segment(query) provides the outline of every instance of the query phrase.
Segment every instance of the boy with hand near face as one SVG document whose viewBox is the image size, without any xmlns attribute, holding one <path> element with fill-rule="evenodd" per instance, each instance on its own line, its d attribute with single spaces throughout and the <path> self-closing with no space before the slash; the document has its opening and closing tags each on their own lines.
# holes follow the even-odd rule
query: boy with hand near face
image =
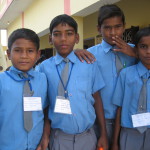
<svg viewBox="0 0 150 150">
<path fill-rule="evenodd" d="M 79 42 L 79 36 L 77 32 L 77 24 L 74 19 L 67 15 L 59 15 L 53 19 L 50 25 L 50 40 L 56 49 L 57 51 L 57 55 L 43 62 L 40 66 L 40 71 L 45 73 L 47 77 L 48 81 L 48 95 L 50 104 L 48 117 L 51 123 L 50 144 L 50 150 L 55 150 L 53 149 L 62 150 L 94 150 L 98 150 L 101 146 L 105 150 L 107 149 L 106 131 L 104 117 L 102 102 L 98 91 L 104 88 L 105 84 L 104 85 L 103 79 L 99 70 L 96 62 L 93 64 L 81 63 L 80 61 L 74 53 L 73 49 L 75 44 Z M 97 116 L 101 131 L 101 136 L 97 143 L 97 139 L 93 129 L 93 125 L 95 121 L 96 116 Z"/>
<path fill-rule="evenodd" d="M 9 70 L 4 72 L 0 74 L 0 150 L 35 150 L 40 142 L 42 135 L 44 140 L 45 136 L 43 133 L 43 126 L 46 130 L 48 120 L 45 120 L 44 124 L 44 112 L 43 112 L 47 105 L 46 97 L 47 95 L 47 83 L 46 76 L 42 73 L 34 71 L 32 67 L 33 67 L 39 56 L 39 39 L 36 33 L 29 29 L 21 28 L 23 29 L 18 29 L 13 32 L 9 37 L 8 42 L 8 56 L 11 61 L 13 66 Z"/>
<path fill-rule="evenodd" d="M 102 37 L 103 38 L 101 43 L 88 49 L 88 51 L 92 53 L 95 57 L 98 64 L 99 68 L 102 73 L 103 78 L 106 85 L 100 92 L 102 98 L 104 109 L 106 124 L 107 134 L 109 142 L 109 148 L 111 147 L 113 131 L 114 131 L 114 122 L 116 115 L 116 107 L 112 102 L 112 98 L 116 84 L 118 76 L 119 73 L 121 69 L 132 65 L 135 64 L 136 59 L 129 56 L 133 56 L 136 57 L 136 55 L 132 47 L 135 45 L 125 43 L 122 38 L 124 30 L 125 30 L 125 17 L 122 11 L 118 6 L 114 5 L 105 5 L 100 8 L 99 12 L 98 21 L 98 30 Z M 96 133 L 99 134 L 98 128 L 96 126 Z M 78 51 L 76 51 L 77 56 L 78 55 Z"/>
</svg>

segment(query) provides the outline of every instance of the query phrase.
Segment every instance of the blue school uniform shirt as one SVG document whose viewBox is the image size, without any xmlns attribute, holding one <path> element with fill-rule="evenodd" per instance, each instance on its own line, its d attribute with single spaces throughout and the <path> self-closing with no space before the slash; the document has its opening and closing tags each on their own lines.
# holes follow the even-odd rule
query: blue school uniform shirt
<svg viewBox="0 0 150 150">
<path fill-rule="evenodd" d="M 40 71 L 44 72 L 46 74 L 48 81 L 48 94 L 50 106 L 49 109 L 49 118 L 51 121 L 51 127 L 54 128 L 60 129 L 66 133 L 70 134 L 74 134 L 81 133 L 90 128 L 93 126 L 95 119 L 95 110 L 93 106 L 94 104 L 94 100 L 92 96 L 92 94 L 93 94 L 105 86 L 104 85 L 103 79 L 99 70 L 96 62 L 93 64 L 87 64 L 86 62 L 82 63 L 76 56 L 73 51 L 66 57 L 70 60 L 69 65 L 69 67 L 73 66 L 70 78 L 67 89 L 68 91 L 68 95 L 72 112 L 72 114 L 66 114 L 56 113 L 54 112 L 54 108 L 58 91 L 58 85 L 60 81 L 58 73 L 56 67 L 57 66 L 60 73 L 61 75 L 61 72 L 64 66 L 63 57 L 61 57 L 58 53 L 56 56 L 49 59 L 43 62 L 40 66 Z"/>
<path fill-rule="evenodd" d="M 116 114 L 116 107 L 112 102 L 112 98 L 114 91 L 118 75 L 117 76 L 115 61 L 115 55 L 112 51 L 112 46 L 108 44 L 108 43 L 103 40 L 102 39 L 102 43 L 92 47 L 87 50 L 92 53 L 95 57 L 98 63 L 99 68 L 102 73 L 103 78 L 105 83 L 106 84 L 104 88 L 100 91 L 103 102 L 103 104 L 105 116 L 106 119 L 114 119 Z M 135 64 L 135 58 L 131 57 L 119 52 L 117 52 L 120 58 L 123 65 L 127 67 L 128 66 Z M 132 46 L 134 45 L 129 44 Z"/>
<path fill-rule="evenodd" d="M 141 89 L 143 85 L 142 79 L 140 78 L 147 78 L 150 76 L 150 72 L 140 61 L 138 64 L 124 69 L 122 70 L 118 79 L 116 87 L 113 98 L 113 103 L 118 106 L 122 107 L 121 118 L 121 125 L 122 127 L 133 128 L 133 126 L 131 116 L 137 114 L 138 108 L 138 103 Z M 147 112 L 150 112 L 150 78 L 147 82 Z"/>
<path fill-rule="evenodd" d="M 35 150 L 39 143 L 42 136 L 43 130 L 44 118 L 43 111 L 36 111 L 32 112 L 33 126 L 32 130 L 31 130 L 28 134 L 24 128 L 23 113 L 23 91 L 24 81 L 18 82 L 14 80 L 4 72 L 0 74 L 0 150 Z M 41 97 L 42 101 L 42 108 L 44 109 L 47 105 L 48 104 L 46 100 L 47 92 L 47 83 L 46 76 L 42 73 L 35 71 L 32 69 L 28 71 L 28 73 L 31 79 L 30 81 L 34 92 L 33 97 Z M 14 67 L 11 67 L 9 72 L 8 70 L 8 72 L 11 76 L 17 80 L 21 80 L 21 79 L 18 74 L 22 74 L 22 71 L 20 71 Z"/>
</svg>

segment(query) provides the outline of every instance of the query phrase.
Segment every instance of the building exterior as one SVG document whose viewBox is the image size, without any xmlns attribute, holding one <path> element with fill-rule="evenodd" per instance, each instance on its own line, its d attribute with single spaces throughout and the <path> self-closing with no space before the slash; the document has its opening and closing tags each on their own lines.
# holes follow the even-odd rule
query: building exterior
<svg viewBox="0 0 150 150">
<path fill-rule="evenodd" d="M 149 17 L 150 11 L 149 7 L 150 5 L 150 1 L 146 0 L 142 1 L 143 0 L 0 0 L 0 29 L 7 29 L 7 36 L 9 36 L 12 31 L 18 28 L 29 28 L 35 31 L 39 35 L 40 39 L 40 49 L 47 49 L 51 50 L 53 55 L 55 53 L 52 48 L 48 41 L 49 32 L 48 28 L 51 20 L 57 15 L 62 14 L 67 14 L 73 16 L 77 22 L 79 26 L 80 41 L 76 48 L 83 48 L 85 44 L 85 46 L 91 46 L 100 42 L 100 36 L 98 36 L 97 27 L 97 20 L 98 10 L 102 5 L 107 4 L 115 4 L 119 6 L 124 12 L 126 17 L 126 27 L 128 30 L 131 26 L 140 27 L 145 27 L 150 25 L 150 21 Z M 0 43 L 0 66 L 3 66 L 3 70 L 11 64 L 6 60 L 4 53 L 7 48 Z"/>
</svg>

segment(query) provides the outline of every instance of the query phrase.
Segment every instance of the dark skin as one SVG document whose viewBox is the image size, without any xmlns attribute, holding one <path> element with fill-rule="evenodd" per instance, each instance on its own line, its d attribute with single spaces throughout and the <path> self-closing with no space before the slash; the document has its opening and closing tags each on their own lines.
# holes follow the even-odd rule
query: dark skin
<svg viewBox="0 0 150 150">
<path fill-rule="evenodd" d="M 119 138 L 121 126 L 120 124 L 121 122 L 121 107 L 118 107 L 117 110 L 115 122 L 115 126 L 114 131 L 113 140 L 111 150 L 119 150 Z"/>
<path fill-rule="evenodd" d="M 98 123 L 100 127 L 101 131 L 100 130 L 101 135 L 99 139 L 98 140 L 97 145 L 97 149 L 95 150 L 100 150 L 98 149 L 103 148 L 103 150 L 108 150 L 108 145 L 106 130 L 106 126 L 104 117 L 104 113 L 103 106 L 101 98 L 99 94 L 99 92 L 97 92 L 93 94 L 93 96 L 95 100 L 94 109 L 95 107 L 96 114 L 98 121 Z"/>
<path fill-rule="evenodd" d="M 125 25 L 122 21 L 122 18 L 118 16 L 113 16 L 115 17 L 112 17 L 105 19 L 101 25 L 102 26 L 97 26 L 97 29 L 100 35 L 102 35 L 104 41 L 105 41 L 111 45 L 116 45 L 117 49 L 114 49 L 114 51 L 122 52 L 123 53 L 130 56 L 138 58 L 135 52 L 135 49 L 131 47 L 122 39 L 123 33 L 125 29 Z M 76 50 L 75 53 L 81 61 L 82 63 L 84 59 L 88 63 L 93 63 L 94 60 L 95 62 L 95 57 L 88 52 L 80 49 L 81 50 Z"/>
<path fill-rule="evenodd" d="M 116 36 L 115 38 L 114 36 L 114 42 L 118 48 L 119 49 L 114 49 L 114 51 L 121 52 L 129 56 L 137 58 L 138 57 L 136 53 L 136 48 L 133 48 L 128 45 L 125 41 L 122 41 L 124 40 Z M 87 63 L 94 63 L 92 62 L 96 61 L 96 59 L 94 55 L 89 52 L 85 49 L 77 49 L 76 48 L 75 53 L 82 63 L 83 61 L 84 63 L 84 59 Z"/>
<path fill-rule="evenodd" d="M 66 57 L 69 55 L 73 48 L 75 43 L 78 43 L 79 38 L 77 33 L 74 32 L 73 27 L 72 27 L 67 24 L 58 24 L 53 30 L 52 35 L 50 35 L 50 42 L 52 42 L 55 47 L 60 55 L 65 58 Z M 104 113 L 103 108 L 102 101 L 99 95 L 99 92 L 97 92 L 93 94 L 93 96 L 95 100 L 95 105 L 94 105 L 96 113 L 101 130 L 101 136 L 99 140 L 98 141 L 97 149 L 95 150 L 99 150 L 100 147 L 103 147 L 104 150 L 108 150 L 108 147 L 106 135 L 106 127 L 104 117 Z M 48 120 L 48 118 L 47 114 L 45 120 L 46 118 L 45 124 L 46 122 L 44 129 L 42 139 L 37 149 L 38 150 L 46 150 L 46 148 L 48 144 L 50 132 L 50 124 Z"/>
</svg>

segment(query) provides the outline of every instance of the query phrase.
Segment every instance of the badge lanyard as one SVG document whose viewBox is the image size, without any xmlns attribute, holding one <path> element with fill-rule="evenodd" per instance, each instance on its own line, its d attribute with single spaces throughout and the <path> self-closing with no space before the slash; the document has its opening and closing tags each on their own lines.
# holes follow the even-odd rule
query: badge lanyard
<svg viewBox="0 0 150 150">
<path fill-rule="evenodd" d="M 29 78 L 24 78 L 20 80 L 15 79 L 11 74 L 6 71 L 5 72 L 9 77 L 15 81 L 20 82 L 25 81 L 29 81 L 30 90 L 32 91 L 32 86 L 30 82 L 30 78 L 28 77 Z"/>
<path fill-rule="evenodd" d="M 66 99 L 67 97 L 67 88 L 70 78 L 73 66 L 73 63 L 69 74 L 69 75 L 66 85 L 66 87 L 63 82 L 60 74 L 58 70 L 58 66 L 56 64 L 56 69 L 59 77 L 64 89 L 65 93 L 64 94 Z"/>
</svg>

